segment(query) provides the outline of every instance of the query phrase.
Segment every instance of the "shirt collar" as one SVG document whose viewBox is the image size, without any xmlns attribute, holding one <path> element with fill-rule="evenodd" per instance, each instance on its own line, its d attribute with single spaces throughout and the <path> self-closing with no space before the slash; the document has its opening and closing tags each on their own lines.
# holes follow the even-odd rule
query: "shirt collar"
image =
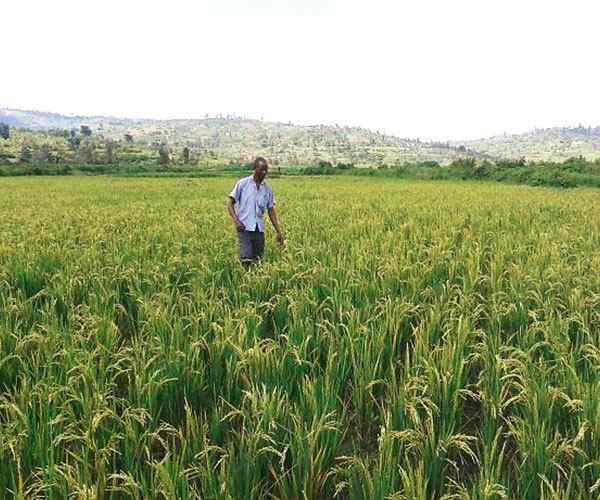
<svg viewBox="0 0 600 500">
<path fill-rule="evenodd" d="M 253 174 L 248 177 L 254 184 L 256 184 Z M 264 179 L 263 179 L 258 186 L 260 187 L 262 186 L 266 186 L 266 183 Z"/>
</svg>

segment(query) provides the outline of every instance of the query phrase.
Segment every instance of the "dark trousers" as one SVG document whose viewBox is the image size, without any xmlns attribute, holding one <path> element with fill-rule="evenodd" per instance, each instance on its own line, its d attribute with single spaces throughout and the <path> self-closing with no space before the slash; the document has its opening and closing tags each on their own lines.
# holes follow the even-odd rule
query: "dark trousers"
<svg viewBox="0 0 600 500">
<path fill-rule="evenodd" d="M 264 233 L 257 229 L 254 231 L 248 231 L 246 230 L 238 232 L 238 236 L 240 249 L 240 260 L 245 267 L 249 267 L 251 264 L 260 262 L 264 249 L 265 238 Z"/>
</svg>

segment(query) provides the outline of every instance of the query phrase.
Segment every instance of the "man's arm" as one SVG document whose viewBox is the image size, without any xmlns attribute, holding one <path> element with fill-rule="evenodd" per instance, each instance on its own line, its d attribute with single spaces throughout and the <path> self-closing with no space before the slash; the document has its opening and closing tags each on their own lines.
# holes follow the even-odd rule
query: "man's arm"
<svg viewBox="0 0 600 500">
<path fill-rule="evenodd" d="M 228 207 L 228 212 L 233 221 L 236 226 L 236 229 L 241 232 L 245 230 L 245 226 L 244 225 L 238 218 L 234 210 L 235 200 L 233 197 L 229 197 L 228 202 L 227 209 Z"/>
<path fill-rule="evenodd" d="M 276 211 L 274 206 L 267 209 L 270 220 L 273 226 L 277 233 L 277 242 L 282 246 L 284 242 L 284 236 L 281 228 L 279 224 Z"/>
</svg>

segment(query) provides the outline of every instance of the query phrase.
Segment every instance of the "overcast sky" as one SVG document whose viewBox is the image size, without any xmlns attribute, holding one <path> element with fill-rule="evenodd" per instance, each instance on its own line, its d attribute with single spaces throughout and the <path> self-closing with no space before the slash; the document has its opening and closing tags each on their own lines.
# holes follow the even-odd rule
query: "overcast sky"
<svg viewBox="0 0 600 500">
<path fill-rule="evenodd" d="M 219 112 L 306 124 L 325 123 L 363 126 L 405 137 L 429 139 L 465 139 L 560 125 L 600 125 L 600 40 L 599 36 L 600 0 L 388 0 L 261 0 L 133 1 L 6 0 L 1 7 L 0 31 L 3 40 L 0 106 L 68 113 L 160 118 L 195 118 Z"/>
</svg>

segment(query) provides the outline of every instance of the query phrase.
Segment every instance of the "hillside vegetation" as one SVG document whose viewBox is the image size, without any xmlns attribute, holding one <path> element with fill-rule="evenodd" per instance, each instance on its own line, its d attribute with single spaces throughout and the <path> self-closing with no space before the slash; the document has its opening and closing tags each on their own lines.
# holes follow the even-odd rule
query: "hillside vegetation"
<svg viewBox="0 0 600 500">
<path fill-rule="evenodd" d="M 565 187 L 600 186 L 600 128 L 583 128 L 539 129 L 527 134 L 507 136 L 454 144 L 402 139 L 361 128 L 317 125 L 307 126 L 251 120 L 232 116 L 207 117 L 201 120 L 136 120 L 106 117 L 86 117 L 0 109 L 0 175 L 63 175 L 67 174 L 164 175 L 204 176 L 209 175 L 242 175 L 257 155 L 266 156 L 278 175 L 323 174 L 377 175 L 421 179 L 470 179 Z"/>
<path fill-rule="evenodd" d="M 15 129 L 22 129 L 4 144 L 0 141 L 0 155 L 16 160 L 23 143 L 31 143 L 32 148 L 46 147 L 54 151 L 61 161 L 74 161 L 90 158 L 89 152 L 78 156 L 68 140 L 72 130 L 77 136 L 84 126 L 92 134 L 85 137 L 87 150 L 95 149 L 97 159 L 108 140 L 116 147 L 124 146 L 122 159 L 127 160 L 142 158 L 159 158 L 161 150 L 172 159 L 183 157 L 185 147 L 189 153 L 188 161 L 202 165 L 237 162 L 242 164 L 259 155 L 266 156 L 275 164 L 292 165 L 311 165 L 322 161 L 357 165 L 397 165 L 405 162 L 434 161 L 445 163 L 460 157 L 486 157 L 459 145 L 437 142 L 423 142 L 417 139 L 405 139 L 362 128 L 324 125 L 303 126 L 285 123 L 246 119 L 234 116 L 219 116 L 196 120 L 138 120 L 104 117 L 92 117 L 72 116 L 5 109 L 0 111 L 0 120 Z"/>
<path fill-rule="evenodd" d="M 505 135 L 454 144 L 467 145 L 468 147 L 495 158 L 524 159 L 530 161 L 560 161 L 575 157 L 582 156 L 588 159 L 600 158 L 600 127 L 587 127 L 580 126 L 570 128 L 566 127 L 542 129 L 538 129 L 522 134 Z"/>
</svg>

